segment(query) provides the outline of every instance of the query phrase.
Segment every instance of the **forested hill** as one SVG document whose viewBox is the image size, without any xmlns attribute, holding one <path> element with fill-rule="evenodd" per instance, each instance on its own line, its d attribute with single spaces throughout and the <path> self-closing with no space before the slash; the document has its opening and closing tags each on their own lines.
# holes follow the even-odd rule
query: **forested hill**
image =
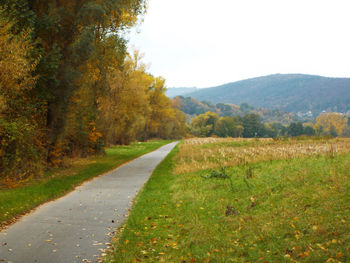
<svg viewBox="0 0 350 263">
<path fill-rule="evenodd" d="M 249 79 L 200 90 L 185 95 L 196 98 L 202 101 L 209 101 L 213 103 L 230 103 L 238 105 L 245 102 L 258 107 L 273 108 L 290 112 L 302 112 L 311 110 L 315 115 L 324 110 L 329 110 L 343 112 L 350 110 L 350 78 L 330 78 L 318 76 L 297 74 L 278 74 Z"/>
</svg>

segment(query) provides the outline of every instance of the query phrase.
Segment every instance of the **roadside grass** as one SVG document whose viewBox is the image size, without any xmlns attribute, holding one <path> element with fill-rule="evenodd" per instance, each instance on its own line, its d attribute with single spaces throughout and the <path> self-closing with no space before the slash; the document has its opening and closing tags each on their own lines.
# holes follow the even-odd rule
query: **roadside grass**
<svg viewBox="0 0 350 263">
<path fill-rule="evenodd" d="M 216 173 L 224 172 L 231 176 L 231 180 L 227 179 L 210 178 L 211 170 L 203 170 L 194 172 L 177 174 L 173 172 L 181 150 L 181 144 L 160 164 L 143 190 L 138 196 L 124 229 L 114 240 L 114 252 L 106 258 L 105 262 L 266 262 L 350 262 L 350 153 L 331 155 L 314 155 L 284 160 L 272 160 L 224 168 Z"/>
<path fill-rule="evenodd" d="M 39 205 L 46 202 L 57 198 L 72 190 L 81 183 L 94 177 L 114 169 L 122 164 L 154 150 L 172 141 L 166 140 L 154 140 L 148 142 L 136 143 L 126 146 L 116 146 L 106 149 L 106 155 L 77 160 L 68 168 L 58 168 L 46 173 L 43 177 L 34 179 L 18 187 L 11 189 L 0 189 L 0 227 L 12 222 L 17 217 L 28 212 Z"/>
</svg>

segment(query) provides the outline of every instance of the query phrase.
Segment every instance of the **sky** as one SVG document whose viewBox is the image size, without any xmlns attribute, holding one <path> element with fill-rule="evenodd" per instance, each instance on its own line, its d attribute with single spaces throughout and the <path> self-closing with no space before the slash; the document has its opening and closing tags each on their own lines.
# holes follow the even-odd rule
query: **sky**
<svg viewBox="0 0 350 263">
<path fill-rule="evenodd" d="M 190 0 L 149 0 L 148 12 L 143 16 L 143 21 L 129 33 L 130 46 L 139 50 L 144 54 L 143 62 L 149 65 L 148 71 L 155 76 L 161 76 L 165 78 L 167 87 L 210 87 L 244 79 L 278 73 L 298 73 L 320 75 L 330 77 L 350 77 L 350 0 Z"/>
</svg>

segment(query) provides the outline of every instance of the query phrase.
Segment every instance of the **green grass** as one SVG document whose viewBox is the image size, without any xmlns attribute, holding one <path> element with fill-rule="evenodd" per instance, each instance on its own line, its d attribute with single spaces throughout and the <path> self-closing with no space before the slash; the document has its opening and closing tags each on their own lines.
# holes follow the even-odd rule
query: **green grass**
<svg viewBox="0 0 350 263">
<path fill-rule="evenodd" d="M 172 171 L 178 147 L 173 152 L 159 165 L 144 189 L 138 196 L 124 229 L 114 240 L 114 251 L 105 261 L 110 262 L 262 262 L 350 262 L 350 158 L 349 154 L 332 157 L 326 156 L 313 156 L 305 158 L 263 162 L 248 166 L 231 167 L 226 171 L 232 176 L 233 190 L 228 179 L 205 179 L 200 176 L 210 173 L 205 171 L 175 175 Z"/>
<path fill-rule="evenodd" d="M 109 171 L 119 166 L 124 163 L 162 146 L 172 141 L 159 140 L 139 143 L 134 143 L 128 146 L 117 146 L 106 149 L 106 155 L 102 156 L 85 159 L 75 163 L 69 168 L 56 169 L 46 174 L 45 177 L 33 180 L 22 186 L 11 189 L 0 189 L 0 225 L 3 225 L 11 221 L 16 217 L 29 211 L 39 205 L 50 200 L 57 198 L 73 190 L 76 186 L 89 179 Z"/>
</svg>

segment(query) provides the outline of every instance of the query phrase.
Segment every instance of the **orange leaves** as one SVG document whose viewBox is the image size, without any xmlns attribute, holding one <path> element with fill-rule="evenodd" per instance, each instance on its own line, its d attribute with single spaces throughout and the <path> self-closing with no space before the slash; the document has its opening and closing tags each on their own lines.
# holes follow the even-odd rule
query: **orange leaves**
<svg viewBox="0 0 350 263">
<path fill-rule="evenodd" d="M 310 254 L 310 250 L 306 250 L 303 252 L 298 254 L 298 258 L 305 258 Z"/>
<path fill-rule="evenodd" d="M 90 124 L 90 131 L 88 137 L 89 141 L 94 142 L 92 143 L 96 143 L 98 139 L 99 139 L 103 136 L 102 133 L 98 132 L 96 129 L 95 123 L 93 122 L 88 123 Z"/>
</svg>

